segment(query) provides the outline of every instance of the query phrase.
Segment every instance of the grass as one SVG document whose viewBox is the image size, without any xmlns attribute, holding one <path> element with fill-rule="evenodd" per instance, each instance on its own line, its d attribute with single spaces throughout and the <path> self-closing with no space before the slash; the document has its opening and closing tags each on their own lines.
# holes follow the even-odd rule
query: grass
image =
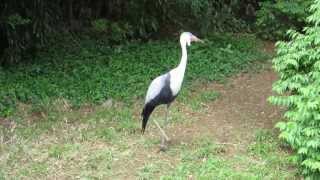
<svg viewBox="0 0 320 180">
<path fill-rule="evenodd" d="M 197 111 L 202 111 L 206 110 L 206 104 L 211 102 L 217 99 L 220 95 L 218 92 L 210 90 L 203 90 L 199 93 L 195 94 L 188 93 L 187 89 L 184 95 L 182 95 L 182 102 L 183 102 L 189 106 L 192 110 Z M 192 98 L 189 97 L 193 96 L 192 97 Z"/>
<path fill-rule="evenodd" d="M 127 103 L 133 102 L 138 98 L 143 98 L 151 79 L 165 72 L 174 67 L 179 63 L 180 55 L 180 47 L 177 39 L 169 41 L 152 41 L 145 43 L 132 42 L 126 45 L 111 47 L 100 42 L 86 39 L 76 42 L 67 39 L 61 43 L 56 44 L 42 52 L 28 63 L 21 64 L 7 69 L 0 69 L 0 116 L 10 116 L 14 114 L 18 103 L 32 104 L 32 111 L 37 112 L 50 112 L 51 105 L 58 100 L 66 101 L 72 107 L 78 107 L 88 104 L 100 104 L 109 99 L 113 99 L 123 101 Z M 189 59 L 185 82 L 185 86 L 189 86 L 194 80 L 200 79 L 202 81 L 222 81 L 224 78 L 242 70 L 256 60 L 261 60 L 266 59 L 266 55 L 257 50 L 262 46 L 261 42 L 251 35 L 241 35 L 236 38 L 232 35 L 226 34 L 214 34 L 206 37 L 206 44 L 198 44 L 194 43 L 189 49 Z"/>
<path fill-rule="evenodd" d="M 10 141 L 0 145 L 0 174 L 5 179 L 45 179 L 49 178 L 64 179 L 184 179 L 210 179 L 214 178 L 221 179 L 296 179 L 296 170 L 290 161 L 288 153 L 280 148 L 280 144 L 273 131 L 265 129 L 257 130 L 253 139 L 241 145 L 244 149 L 235 154 L 228 154 L 229 144 L 219 144 L 208 134 L 203 134 L 188 141 L 174 144 L 166 153 L 158 153 L 157 149 L 160 142 L 155 126 L 149 125 L 148 130 L 151 134 L 151 138 L 141 137 L 138 130 L 140 122 L 136 120 L 132 107 L 114 105 L 108 109 L 101 106 L 96 106 L 88 113 L 78 110 L 61 113 L 58 120 L 49 127 L 45 126 L 16 127 Z M 173 109 L 171 115 L 181 118 L 187 115 Z M 121 121 L 129 118 L 130 128 L 123 128 Z M 77 121 L 63 121 L 70 118 L 73 113 L 75 119 L 82 118 Z M 180 121 L 178 125 L 170 124 L 174 126 L 182 126 Z M 34 131 L 38 132 L 36 136 L 32 135 Z M 190 102 L 199 97 L 194 97 Z M 157 113 L 153 117 L 158 118 Z"/>
<path fill-rule="evenodd" d="M 258 130 L 254 139 L 244 146 L 248 148 L 236 154 L 228 154 L 228 145 L 218 143 L 208 135 L 203 134 L 186 142 L 175 142 L 166 153 L 158 153 L 159 137 L 155 127 L 150 123 L 148 129 L 148 136 L 140 136 L 140 110 L 142 99 L 150 79 L 166 71 L 178 63 L 180 50 L 176 42 L 167 41 L 161 42 L 151 42 L 144 44 L 134 43 L 130 45 L 116 47 L 112 49 L 88 40 L 82 42 L 76 47 L 62 44 L 49 50 L 27 65 L 22 65 L 15 69 L 1 70 L 0 82 L 1 106 L 1 115 L 12 121 L 8 128 L 0 126 L 0 137 L 5 137 L 0 144 L 0 179 L 188 179 L 291 179 L 295 178 L 296 169 L 291 164 L 287 153 L 279 147 L 279 143 L 270 130 Z M 243 36 L 236 38 L 230 35 L 211 35 L 205 45 L 195 45 L 191 47 L 189 64 L 186 76 L 186 84 L 178 99 L 178 103 L 184 103 L 190 112 L 197 111 L 203 106 L 221 97 L 216 91 L 199 88 L 202 84 L 212 80 L 224 81 L 226 77 L 244 69 L 255 60 L 266 57 L 256 49 L 261 45 L 253 36 Z M 170 126 L 179 127 L 184 123 L 195 122 L 194 116 L 188 114 L 177 106 L 172 106 L 170 113 Z M 160 108 L 153 114 L 153 118 L 163 119 L 163 109 Z"/>
<path fill-rule="evenodd" d="M 182 148 L 183 150 L 181 161 L 168 175 L 161 176 L 161 179 L 186 179 L 190 178 L 195 179 L 271 179 L 295 179 L 296 175 L 294 170 L 290 170 L 291 164 L 287 153 L 283 151 L 279 148 L 278 141 L 274 136 L 262 136 L 268 141 L 260 141 L 261 136 L 260 131 L 271 133 L 269 130 L 259 130 L 256 134 L 256 138 L 249 146 L 250 148 L 244 153 L 235 155 L 231 157 L 224 155 L 226 153 L 223 146 L 215 144 L 213 140 L 200 138 L 190 147 Z M 267 150 L 260 147 L 269 147 Z"/>
</svg>

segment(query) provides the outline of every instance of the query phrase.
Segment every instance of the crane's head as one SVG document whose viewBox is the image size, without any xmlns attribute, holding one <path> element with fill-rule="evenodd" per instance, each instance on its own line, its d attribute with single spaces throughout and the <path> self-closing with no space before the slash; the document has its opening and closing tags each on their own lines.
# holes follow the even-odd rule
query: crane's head
<svg viewBox="0 0 320 180">
<path fill-rule="evenodd" d="M 203 44 L 203 41 L 191 33 L 189 32 L 183 32 L 180 36 L 180 43 L 183 44 L 187 44 L 189 47 L 191 44 L 191 42 L 202 42 Z"/>
</svg>

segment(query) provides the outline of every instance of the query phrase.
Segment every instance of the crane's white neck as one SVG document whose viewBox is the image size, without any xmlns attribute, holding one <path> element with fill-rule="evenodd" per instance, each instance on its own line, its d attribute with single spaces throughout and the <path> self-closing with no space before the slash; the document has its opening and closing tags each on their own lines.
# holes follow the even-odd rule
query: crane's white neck
<svg viewBox="0 0 320 180">
<path fill-rule="evenodd" d="M 187 49 L 186 47 L 187 43 L 183 39 L 181 40 L 180 41 L 182 52 L 182 54 L 180 63 L 177 67 L 170 71 L 171 76 L 170 87 L 172 91 L 172 93 L 175 97 L 177 95 L 181 88 L 184 77 L 187 61 Z"/>
<path fill-rule="evenodd" d="M 187 60 L 187 50 L 186 45 L 187 45 L 186 41 L 181 41 L 180 44 L 181 44 L 182 54 L 180 63 L 177 68 L 181 70 L 182 72 L 183 74 L 186 68 Z"/>
</svg>

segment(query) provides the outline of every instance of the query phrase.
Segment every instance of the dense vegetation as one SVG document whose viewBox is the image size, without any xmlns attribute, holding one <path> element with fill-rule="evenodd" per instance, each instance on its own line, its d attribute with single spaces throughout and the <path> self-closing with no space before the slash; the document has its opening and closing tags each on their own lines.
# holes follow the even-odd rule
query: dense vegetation
<svg viewBox="0 0 320 180">
<path fill-rule="evenodd" d="M 0 112 L 1 116 L 8 116 L 12 114 L 17 102 L 32 104 L 39 108 L 49 107 L 52 102 L 61 98 L 71 102 L 72 105 L 77 106 L 86 103 L 101 103 L 110 98 L 121 100 L 132 100 L 136 97 L 143 97 L 149 82 L 152 78 L 164 72 L 177 65 L 179 61 L 181 51 L 179 46 L 178 39 L 174 41 L 157 41 L 146 43 L 132 43 L 122 46 L 117 46 L 112 49 L 95 41 L 90 40 L 78 42 L 67 48 L 63 43 L 52 47 L 48 51 L 40 55 L 30 64 L 23 64 L 1 71 L 0 81 L 2 85 L 0 91 Z M 237 40 L 233 40 L 233 36 L 225 34 L 218 34 L 209 36 L 205 44 L 191 46 L 190 57 L 186 81 L 198 79 L 205 80 L 218 80 L 246 67 L 251 62 L 257 59 L 263 59 L 260 53 L 256 50 L 261 44 L 254 42 L 257 40 L 252 36 L 239 36 Z"/>
<path fill-rule="evenodd" d="M 261 8 L 257 12 L 257 19 L 256 23 L 257 27 L 257 33 L 263 38 L 275 40 L 287 38 L 286 35 L 286 31 L 289 29 L 293 29 L 299 31 L 305 26 L 306 22 L 305 20 L 308 14 L 309 5 L 314 1 L 310 0 L 301 0 L 291 1 L 281 0 L 274 2 L 270 1 L 266 1 L 261 3 Z"/>
<path fill-rule="evenodd" d="M 1 57 L 1 64 L 10 64 L 25 60 L 25 56 L 32 54 L 42 48 L 56 36 L 64 32 L 80 35 L 86 35 L 92 38 L 103 39 L 109 41 L 109 44 L 118 44 L 130 39 L 149 39 L 152 37 L 159 37 L 159 34 L 165 34 L 176 33 L 178 29 L 194 29 L 196 32 L 204 34 L 210 31 L 239 31 L 246 26 L 242 17 L 252 17 L 252 11 L 248 11 L 244 15 L 242 11 L 248 6 L 254 7 L 257 2 L 253 1 L 248 4 L 236 0 L 226 1 L 221 0 L 217 1 L 201 0 L 196 1 L 188 0 L 169 1 L 165 0 L 150 1 L 144 0 L 108 0 L 90 1 L 86 0 L 76 1 L 72 0 L 64 1 L 31 1 L 26 0 L 18 1 L 13 1 L 5 0 L 0 6 L 0 23 Z"/>
<path fill-rule="evenodd" d="M 304 20 L 307 15 L 307 9 L 313 0 L 306 0 L 290 1 L 284 0 L 278 1 L 262 0 L 264 1 L 250 0 L 242 1 L 236 0 L 220 1 L 199 0 L 195 1 L 189 0 L 181 0 L 175 1 L 159 0 L 150 2 L 145 0 L 134 1 L 118 0 L 103 1 L 105 0 L 93 1 L 84 0 L 78 1 L 71 0 L 65 1 L 30 1 L 25 0 L 19 1 L 11 1 L 5 0 L 0 6 L 0 65 L 14 64 L 21 61 L 27 61 L 40 50 L 47 47 L 56 42 L 56 37 L 62 34 L 72 34 L 73 37 L 81 37 L 85 36 L 94 39 L 102 39 L 110 44 L 121 44 L 131 39 L 141 39 L 146 40 L 176 33 L 180 30 L 193 30 L 204 36 L 211 31 L 220 32 L 255 32 L 261 37 L 275 40 L 279 38 L 285 38 L 285 33 L 287 29 L 292 28 L 300 31 L 306 22 Z"/>
<path fill-rule="evenodd" d="M 320 33 L 319 23 L 320 5 L 320 1 L 318 0 L 309 8 L 313 14 L 306 19 L 310 25 L 304 29 L 302 33 L 292 30 L 288 32 L 291 40 L 287 42 L 279 42 L 277 45 L 277 56 L 273 61 L 275 70 L 279 73 L 280 79 L 275 83 L 273 89 L 280 95 L 270 98 L 271 102 L 288 107 L 285 116 L 288 122 L 281 122 L 276 125 L 281 131 L 280 137 L 290 144 L 297 153 L 294 158 L 296 162 L 300 164 L 303 170 L 303 174 L 310 179 L 318 179 L 320 175 L 320 153 L 319 149 L 320 145 L 320 125 L 319 121 L 320 115 L 320 101 L 319 97 L 320 93 L 320 66 L 319 62 L 320 54 L 319 45 L 320 47 L 320 41 L 319 37 Z"/>
</svg>

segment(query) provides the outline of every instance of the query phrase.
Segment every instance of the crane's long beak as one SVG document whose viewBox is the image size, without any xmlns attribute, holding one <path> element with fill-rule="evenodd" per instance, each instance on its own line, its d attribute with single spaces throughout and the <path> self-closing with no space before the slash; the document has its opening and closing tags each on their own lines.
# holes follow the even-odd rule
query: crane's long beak
<svg viewBox="0 0 320 180">
<path fill-rule="evenodd" d="M 191 41 L 204 43 L 204 41 L 193 35 L 191 38 Z"/>
</svg>

